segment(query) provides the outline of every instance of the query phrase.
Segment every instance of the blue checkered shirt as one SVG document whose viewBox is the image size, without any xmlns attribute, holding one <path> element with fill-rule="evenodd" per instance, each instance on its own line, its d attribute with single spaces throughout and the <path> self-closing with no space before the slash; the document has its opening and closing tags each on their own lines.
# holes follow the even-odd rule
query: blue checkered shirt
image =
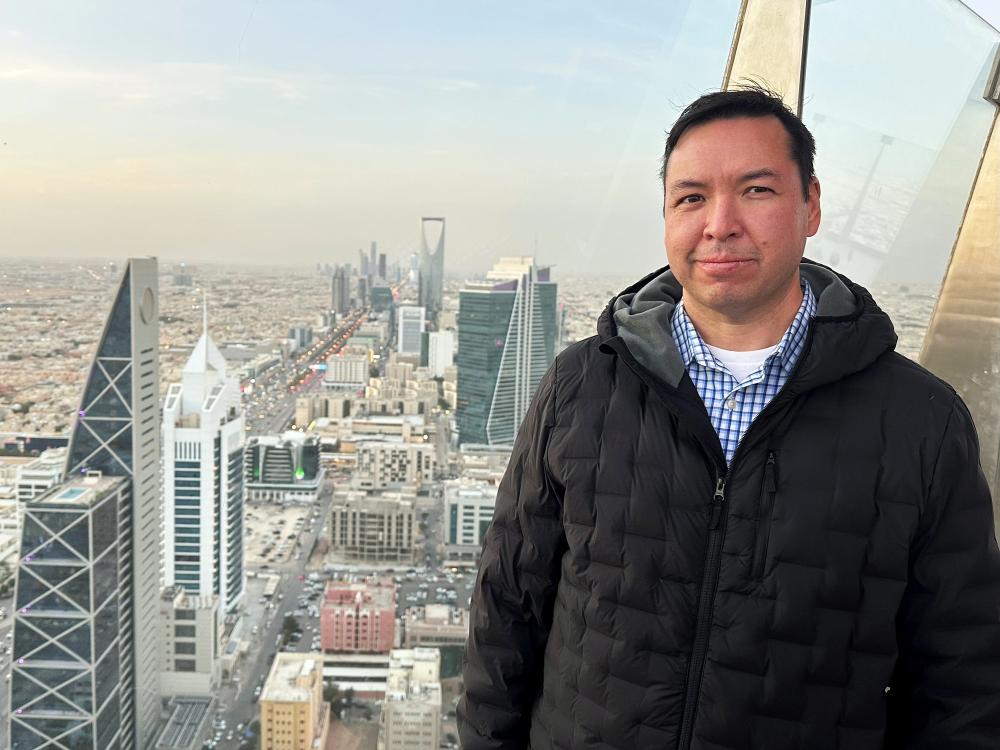
<svg viewBox="0 0 1000 750">
<path fill-rule="evenodd" d="M 808 283 L 802 279 L 803 300 L 790 326 L 779 342 L 777 348 L 758 369 L 739 382 L 713 355 L 699 335 L 683 307 L 683 299 L 679 301 L 672 316 L 671 333 L 695 387 L 705 404 L 713 426 L 721 441 L 727 463 L 731 462 L 741 438 L 756 417 L 785 384 L 805 346 L 810 320 L 815 316 L 816 300 Z"/>
</svg>

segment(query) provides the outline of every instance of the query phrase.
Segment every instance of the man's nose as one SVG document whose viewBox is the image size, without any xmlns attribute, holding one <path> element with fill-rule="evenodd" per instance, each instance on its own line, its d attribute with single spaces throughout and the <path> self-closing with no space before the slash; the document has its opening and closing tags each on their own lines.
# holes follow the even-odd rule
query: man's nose
<svg viewBox="0 0 1000 750">
<path fill-rule="evenodd" d="M 735 198 L 724 196 L 711 199 L 708 203 L 705 215 L 705 226 L 703 231 L 705 238 L 717 241 L 724 241 L 733 237 L 738 237 L 742 232 L 742 226 L 739 208 Z"/>
</svg>

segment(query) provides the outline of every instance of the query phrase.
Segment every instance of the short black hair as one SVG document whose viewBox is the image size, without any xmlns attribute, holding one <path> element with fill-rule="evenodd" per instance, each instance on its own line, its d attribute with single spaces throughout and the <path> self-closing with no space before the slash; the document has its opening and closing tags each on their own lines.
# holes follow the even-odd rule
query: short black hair
<svg viewBox="0 0 1000 750">
<path fill-rule="evenodd" d="M 719 120 L 747 117 L 758 118 L 772 116 L 778 119 L 789 136 L 790 155 L 799 168 L 804 199 L 808 199 L 809 183 L 814 174 L 815 141 L 812 135 L 797 115 L 789 109 L 778 94 L 759 84 L 751 83 L 732 90 L 708 93 L 698 98 L 686 107 L 668 132 L 661 164 L 660 180 L 665 192 L 665 179 L 669 157 L 683 134 L 691 127 Z"/>
</svg>

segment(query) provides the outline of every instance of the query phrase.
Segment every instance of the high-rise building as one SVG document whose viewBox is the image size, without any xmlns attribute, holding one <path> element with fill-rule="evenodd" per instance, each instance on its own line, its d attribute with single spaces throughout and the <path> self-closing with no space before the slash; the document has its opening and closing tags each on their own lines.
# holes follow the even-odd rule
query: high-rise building
<svg viewBox="0 0 1000 750">
<path fill-rule="evenodd" d="M 224 611 L 233 611 L 242 600 L 245 582 L 244 559 L 244 423 L 240 408 L 240 389 L 238 377 L 227 375 L 225 360 L 208 334 L 206 313 L 203 332 L 183 370 L 182 382 L 169 385 L 163 409 L 164 561 L 164 586 L 181 586 L 189 596 L 216 596 Z"/>
<path fill-rule="evenodd" d="M 331 309 L 340 316 L 346 313 L 350 310 L 350 267 L 339 265 L 335 269 L 331 281 Z"/>
<path fill-rule="evenodd" d="M 260 750 L 315 750 L 326 747 L 329 728 L 329 705 L 323 701 L 323 664 L 320 656 L 278 653 L 274 661 L 260 696 Z"/>
<path fill-rule="evenodd" d="M 368 303 L 368 276 L 359 276 L 357 281 L 358 285 L 357 304 L 358 307 L 366 307 Z"/>
<path fill-rule="evenodd" d="M 400 306 L 397 310 L 397 322 L 398 326 L 397 339 L 397 353 L 405 355 L 419 355 L 421 350 L 421 337 L 425 329 L 425 311 L 424 307 L 408 306 Z"/>
<path fill-rule="evenodd" d="M 387 280 L 386 271 L 387 271 L 386 262 L 386 253 L 380 253 L 378 259 L 378 275 L 380 279 Z"/>
<path fill-rule="evenodd" d="M 486 282 L 471 282 L 461 291 L 458 317 L 457 394 L 457 422 L 460 442 L 499 445 L 511 445 L 540 380 L 554 359 L 557 329 L 556 299 L 558 286 L 551 281 L 548 268 L 536 268 L 532 257 L 502 258 L 488 274 Z"/>
<path fill-rule="evenodd" d="M 139 571 L 132 563 L 142 554 L 135 549 L 134 484 L 129 476 L 102 476 L 99 470 L 80 475 L 76 471 L 69 481 L 26 503 L 17 576 L 13 655 L 10 686 L 10 749 L 15 750 L 34 748 L 72 748 L 76 750 L 136 750 L 153 746 L 139 737 L 143 695 L 137 688 L 145 666 L 136 660 L 142 653 L 142 644 L 137 644 L 137 630 L 147 618 L 156 623 L 157 608 L 150 619 L 134 605 Z M 158 683 L 154 682 L 147 688 L 159 707 Z"/>
<path fill-rule="evenodd" d="M 371 296 L 372 311 L 377 313 L 381 312 L 392 311 L 394 304 L 394 300 L 391 287 L 384 285 L 374 285 L 371 289 L 370 298 Z"/>
<path fill-rule="evenodd" d="M 27 504 L 22 531 L 17 585 L 14 654 L 17 663 L 11 678 L 11 748 L 59 747 L 130 750 L 152 746 L 159 717 L 159 662 L 161 655 L 157 602 L 160 574 L 160 508 L 157 262 L 152 257 L 129 260 L 107 319 L 88 376 L 66 454 L 66 482 Z"/>
<path fill-rule="evenodd" d="M 435 331 L 427 333 L 427 360 L 426 365 L 430 370 L 433 377 L 443 377 L 447 368 L 453 365 L 454 357 L 454 333 L 450 331 Z"/>
<path fill-rule="evenodd" d="M 425 308 L 427 317 L 436 325 L 438 316 L 442 308 L 443 292 L 445 229 L 445 219 L 440 217 L 423 217 L 421 227 L 421 251 L 419 261 L 419 304 Z M 437 240 L 433 245 L 433 250 L 428 240 L 427 228 L 430 223 L 439 225 L 440 232 Z"/>
</svg>

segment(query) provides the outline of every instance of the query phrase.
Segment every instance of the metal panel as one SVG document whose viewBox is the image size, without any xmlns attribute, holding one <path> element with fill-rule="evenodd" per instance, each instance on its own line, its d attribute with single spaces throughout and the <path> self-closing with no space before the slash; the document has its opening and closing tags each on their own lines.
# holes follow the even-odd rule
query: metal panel
<svg viewBox="0 0 1000 750">
<path fill-rule="evenodd" d="M 1000 487 L 1000 129 L 995 115 L 988 140 L 951 258 L 940 296 L 925 338 L 920 360 L 923 365 L 953 385 L 968 405 L 977 426 L 981 445 L 981 461 L 994 495 L 994 516 L 1000 529 L 1000 505 L 997 498 Z"/>
<path fill-rule="evenodd" d="M 757 82 L 781 94 L 786 104 L 801 116 L 810 4 L 809 0 L 744 0 L 740 14 L 722 85 L 723 90 L 738 88 L 742 82 Z"/>
</svg>

